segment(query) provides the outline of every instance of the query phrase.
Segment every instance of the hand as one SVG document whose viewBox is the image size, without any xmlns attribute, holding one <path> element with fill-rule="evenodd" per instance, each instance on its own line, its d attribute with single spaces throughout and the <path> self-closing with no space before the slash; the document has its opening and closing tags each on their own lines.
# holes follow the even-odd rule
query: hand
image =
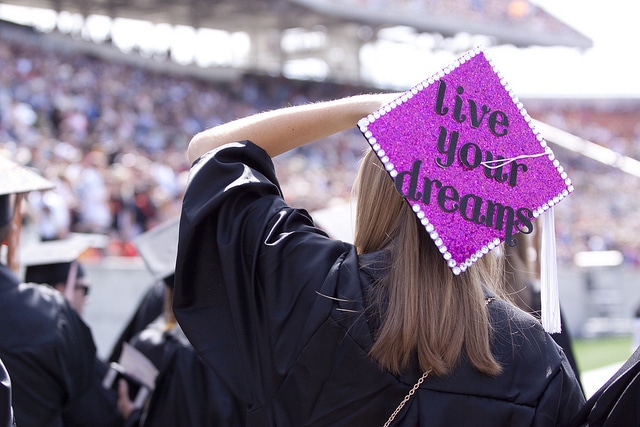
<svg viewBox="0 0 640 427">
<path fill-rule="evenodd" d="M 127 382 L 123 379 L 118 380 L 118 393 L 117 406 L 120 412 L 125 420 L 130 416 L 133 411 L 137 409 L 133 402 L 129 397 L 129 388 Z"/>
</svg>

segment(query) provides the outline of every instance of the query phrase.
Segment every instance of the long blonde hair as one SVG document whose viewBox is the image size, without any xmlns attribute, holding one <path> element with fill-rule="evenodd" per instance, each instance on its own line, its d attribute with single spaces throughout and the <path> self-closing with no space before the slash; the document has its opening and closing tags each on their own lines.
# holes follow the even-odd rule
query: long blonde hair
<svg viewBox="0 0 640 427">
<path fill-rule="evenodd" d="M 381 309 L 380 327 L 370 355 L 383 367 L 395 373 L 400 373 L 406 368 L 412 355 L 416 352 L 422 370 L 432 370 L 433 374 L 442 376 L 451 372 L 458 362 L 464 348 L 472 366 L 489 375 L 498 375 L 502 369 L 489 350 L 490 330 L 482 284 L 499 290 L 500 267 L 495 256 L 490 253 L 481 258 L 476 264 L 460 275 L 454 275 L 409 206 L 395 188 L 392 181 L 373 152 L 369 149 L 362 162 L 356 184 L 357 196 L 355 244 L 359 254 L 383 250 L 388 250 L 390 264 L 382 278 L 374 286 L 373 306 Z"/>
</svg>

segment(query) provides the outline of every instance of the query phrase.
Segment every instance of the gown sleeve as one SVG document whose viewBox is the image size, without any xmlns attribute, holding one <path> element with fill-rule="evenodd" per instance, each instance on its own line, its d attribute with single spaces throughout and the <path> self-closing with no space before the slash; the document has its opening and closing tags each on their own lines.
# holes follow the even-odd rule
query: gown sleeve
<svg viewBox="0 0 640 427">
<path fill-rule="evenodd" d="M 2 360 L 0 360 L 0 426 L 9 427 L 14 425 L 11 392 L 11 381 Z"/>
<path fill-rule="evenodd" d="M 163 359 L 159 368 L 160 372 L 157 378 L 155 387 L 143 417 L 145 426 L 214 426 L 237 427 L 246 425 L 244 418 L 245 409 L 240 405 L 214 372 L 203 362 L 183 335 L 178 326 L 168 331 L 160 331 L 161 336 L 153 335 L 146 338 L 154 341 L 146 345 L 147 350 L 150 345 L 161 347 Z"/>
<path fill-rule="evenodd" d="M 239 398 L 250 405 L 266 402 L 275 392 L 314 330 L 307 325 L 319 290 L 337 260 L 352 247 L 346 243 L 329 239 L 325 233 L 315 227 L 307 211 L 288 207 L 283 199 L 271 160 L 262 149 L 248 141 L 226 145 L 203 156 L 193 165 L 182 208 L 173 304 L 176 317 L 191 342 L 210 367 L 217 371 Z M 313 313 L 314 321 L 328 317 L 328 313 Z"/>
</svg>

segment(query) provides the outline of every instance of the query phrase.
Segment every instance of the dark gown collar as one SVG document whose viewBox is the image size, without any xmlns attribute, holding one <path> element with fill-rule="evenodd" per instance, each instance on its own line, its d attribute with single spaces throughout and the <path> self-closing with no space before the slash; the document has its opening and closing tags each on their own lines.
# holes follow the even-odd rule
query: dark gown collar
<svg viewBox="0 0 640 427">
<path fill-rule="evenodd" d="M 0 289 L 5 288 L 13 287 L 19 285 L 20 281 L 13 271 L 8 267 L 0 262 Z"/>
</svg>

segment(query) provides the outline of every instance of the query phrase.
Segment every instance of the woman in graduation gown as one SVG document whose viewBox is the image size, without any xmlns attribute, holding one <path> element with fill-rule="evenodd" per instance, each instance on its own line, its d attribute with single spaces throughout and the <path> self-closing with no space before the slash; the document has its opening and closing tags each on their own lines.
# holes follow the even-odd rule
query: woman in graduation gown
<svg viewBox="0 0 640 427">
<path fill-rule="evenodd" d="M 193 166 L 182 209 L 174 302 L 175 315 L 196 350 L 247 406 L 247 426 L 350 426 L 359 425 L 456 426 L 475 425 L 506 426 L 548 426 L 565 424 L 585 401 L 563 352 L 534 318 L 501 298 L 497 281 L 502 273 L 491 251 L 463 274 L 455 276 L 407 204 L 395 190 L 391 178 L 370 151 L 363 160 L 359 177 L 355 245 L 327 238 L 314 224 L 307 211 L 290 207 L 284 202 L 271 158 L 283 152 L 355 126 L 358 120 L 396 98 L 397 94 L 359 96 L 262 113 L 227 123 L 194 136 L 188 150 Z"/>
</svg>

